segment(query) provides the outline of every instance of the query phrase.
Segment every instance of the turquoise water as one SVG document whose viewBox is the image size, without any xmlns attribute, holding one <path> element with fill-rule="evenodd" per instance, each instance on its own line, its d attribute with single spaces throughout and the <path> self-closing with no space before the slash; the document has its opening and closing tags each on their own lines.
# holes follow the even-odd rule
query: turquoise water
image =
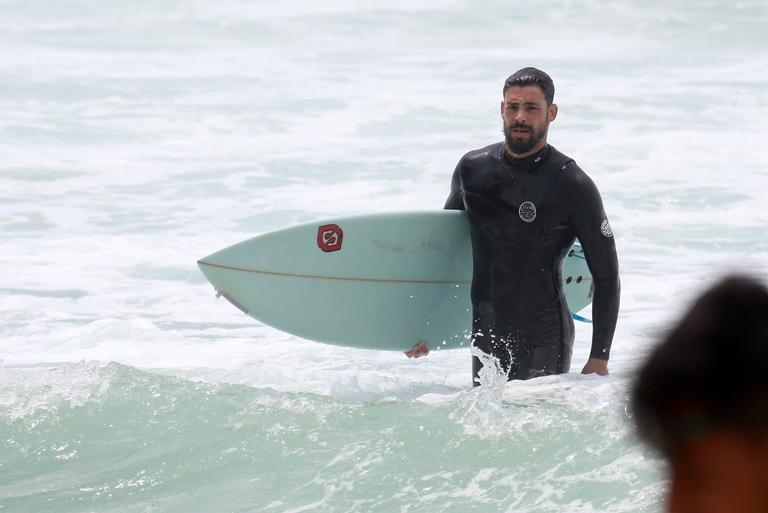
<svg viewBox="0 0 768 513">
<path fill-rule="evenodd" d="M 764 31 L 768 16 L 764 2 L 613 2 L 550 0 L 531 5 L 463 0 L 389 3 L 196 1 L 145 2 L 60 1 L 0 3 L 2 54 L 0 72 L 0 510 L 11 512 L 303 512 L 660 512 L 664 492 L 663 463 L 634 439 L 626 402 L 632 372 L 661 333 L 699 290 L 728 270 L 768 271 L 768 154 L 761 150 L 768 127 L 768 56 Z M 440 351 L 414 362 L 400 354 L 345 350 L 298 339 L 247 318 L 215 294 L 195 266 L 197 258 L 264 231 L 325 217 L 441 207 L 453 168 L 464 152 L 500 139 L 500 85 L 511 72 L 529 64 L 546 70 L 555 78 L 560 115 L 550 129 L 550 142 L 577 160 L 601 190 L 620 253 L 623 297 L 608 379 L 578 374 L 589 352 L 590 327 L 578 324 L 571 374 L 471 389 L 469 350 Z"/>
<path fill-rule="evenodd" d="M 501 388 L 465 390 L 455 395 L 424 395 L 417 401 L 387 397 L 366 401 L 343 401 L 317 394 L 280 392 L 251 386 L 197 382 L 151 373 L 114 363 L 93 363 L 5 370 L 2 394 L 16 394 L 13 407 L 3 415 L 1 436 L 8 445 L 3 452 L 3 508 L 12 511 L 510 511 L 598 511 L 636 504 L 633 511 L 650 511 L 648 484 L 657 478 L 656 467 L 634 448 L 623 413 L 614 411 L 614 401 L 623 401 L 610 381 L 593 379 L 586 388 L 572 377 L 545 379 L 503 403 Z M 581 389 L 579 400 L 574 402 L 574 391 Z"/>
</svg>

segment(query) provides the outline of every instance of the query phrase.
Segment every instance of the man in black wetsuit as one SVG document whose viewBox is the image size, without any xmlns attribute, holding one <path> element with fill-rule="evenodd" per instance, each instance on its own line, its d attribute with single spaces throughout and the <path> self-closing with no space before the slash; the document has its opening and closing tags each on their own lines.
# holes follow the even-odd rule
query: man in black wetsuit
<svg viewBox="0 0 768 513">
<path fill-rule="evenodd" d="M 582 373 L 608 374 L 607 363 L 618 314 L 620 290 L 614 238 L 597 189 L 592 181 L 572 160 L 547 143 L 548 126 L 557 116 L 558 108 L 553 102 L 555 85 L 547 74 L 535 68 L 524 68 L 511 75 L 504 84 L 501 111 L 505 140 L 466 154 L 459 162 L 453 174 L 451 192 L 444 208 L 466 210 L 470 223 L 474 268 L 471 294 L 473 310 L 472 341 L 477 348 L 497 358 L 512 380 L 569 372 L 574 335 L 573 320 L 567 305 L 562 283 L 562 263 L 575 239 L 581 242 L 594 281 L 592 349 Z M 418 358 L 430 352 L 426 342 L 421 341 L 405 355 Z M 475 383 L 483 363 L 473 355 L 473 371 Z"/>
</svg>

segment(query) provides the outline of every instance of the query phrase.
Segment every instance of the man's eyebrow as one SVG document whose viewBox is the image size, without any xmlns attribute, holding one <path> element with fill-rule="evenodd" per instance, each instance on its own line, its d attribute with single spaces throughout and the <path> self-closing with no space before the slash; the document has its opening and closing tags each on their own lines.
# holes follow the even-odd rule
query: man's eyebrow
<svg viewBox="0 0 768 513">
<path fill-rule="evenodd" d="M 507 106 L 508 105 L 518 105 L 522 103 L 523 105 L 528 106 L 539 106 L 539 103 L 534 101 L 530 101 L 524 102 L 518 101 L 512 100 L 514 101 L 509 101 L 505 102 Z"/>
</svg>

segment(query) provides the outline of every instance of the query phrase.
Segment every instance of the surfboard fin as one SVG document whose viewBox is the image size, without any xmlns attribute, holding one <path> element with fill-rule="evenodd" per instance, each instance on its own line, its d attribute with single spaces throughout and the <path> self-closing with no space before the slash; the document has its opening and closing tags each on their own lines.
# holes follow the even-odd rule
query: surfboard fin
<svg viewBox="0 0 768 513">
<path fill-rule="evenodd" d="M 217 297 L 223 297 L 242 312 L 247 315 L 249 312 L 246 308 L 231 297 L 226 293 L 220 292 L 217 291 Z"/>
</svg>

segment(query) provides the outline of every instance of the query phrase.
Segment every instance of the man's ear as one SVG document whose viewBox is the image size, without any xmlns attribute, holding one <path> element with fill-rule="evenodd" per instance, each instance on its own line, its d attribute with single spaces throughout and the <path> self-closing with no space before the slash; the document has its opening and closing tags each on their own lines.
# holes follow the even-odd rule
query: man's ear
<svg viewBox="0 0 768 513">
<path fill-rule="evenodd" d="M 558 112 L 558 108 L 556 104 L 552 103 L 548 108 L 548 118 L 549 122 L 550 122 L 554 121 L 557 116 Z"/>
</svg>

